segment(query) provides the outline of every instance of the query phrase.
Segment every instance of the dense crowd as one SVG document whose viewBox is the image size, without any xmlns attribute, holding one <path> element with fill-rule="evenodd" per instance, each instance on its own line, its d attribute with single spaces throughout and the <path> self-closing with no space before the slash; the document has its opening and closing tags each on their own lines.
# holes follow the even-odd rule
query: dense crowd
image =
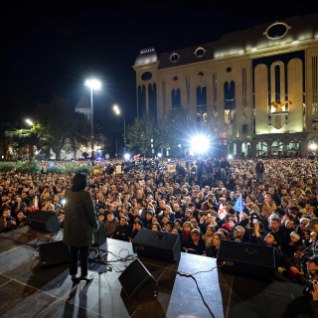
<svg viewBox="0 0 318 318">
<path fill-rule="evenodd" d="M 229 160 L 222 158 L 202 160 L 161 160 L 143 159 L 136 161 L 110 161 L 95 163 L 94 173 L 90 175 L 88 189 L 93 200 L 98 220 L 105 228 L 108 237 L 130 242 L 141 229 L 146 228 L 150 230 L 168 232 L 180 236 L 182 251 L 216 258 L 222 240 L 231 240 L 272 246 L 275 251 L 276 269 L 295 280 L 308 277 L 308 262 L 318 270 L 318 258 L 316 259 L 316 244 L 318 229 L 318 161 L 306 158 L 250 160 Z M 64 196 L 66 188 L 70 187 L 73 174 L 57 174 L 43 173 L 36 175 L 11 172 L 1 173 L 0 189 L 1 199 L 1 208 L 0 231 L 10 231 L 28 223 L 28 216 L 35 211 L 56 211 L 62 228 L 64 215 Z M 242 198 L 242 209 L 235 209 L 238 198 Z"/>
</svg>

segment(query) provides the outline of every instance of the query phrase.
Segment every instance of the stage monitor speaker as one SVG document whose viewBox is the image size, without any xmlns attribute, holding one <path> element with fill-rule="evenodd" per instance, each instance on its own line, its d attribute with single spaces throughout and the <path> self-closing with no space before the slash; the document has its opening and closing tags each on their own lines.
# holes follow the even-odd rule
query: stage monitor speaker
<svg viewBox="0 0 318 318">
<path fill-rule="evenodd" d="M 28 223 L 30 227 L 41 232 L 45 232 L 56 233 L 60 230 L 60 226 L 57 213 L 54 211 L 38 211 L 30 213 L 29 213 L 27 217 Z"/>
<path fill-rule="evenodd" d="M 118 278 L 122 287 L 122 291 L 129 301 L 136 303 L 140 303 L 145 302 L 152 300 L 157 297 L 158 293 L 158 286 L 156 281 L 149 271 L 147 269 L 141 262 L 139 259 L 136 259 L 122 272 Z"/>
<path fill-rule="evenodd" d="M 64 241 L 55 241 L 53 242 L 46 243 L 38 245 L 39 251 L 39 256 L 40 262 L 42 266 L 48 266 L 52 265 L 65 263 L 69 261 L 69 252 L 68 247 L 62 242 Z"/>
<path fill-rule="evenodd" d="M 143 230 L 139 231 L 133 240 L 132 243 L 134 253 L 141 257 L 147 257 L 152 258 L 163 261 L 172 263 L 179 262 L 181 255 L 181 244 L 179 235 L 171 233 L 159 232 L 146 229 L 141 229 Z"/>
<path fill-rule="evenodd" d="M 246 243 L 224 240 L 221 243 L 217 257 L 217 263 L 221 270 L 253 277 L 267 280 L 272 278 L 275 268 L 275 261 L 274 250 L 272 247 L 250 243 Z"/>
<path fill-rule="evenodd" d="M 97 231 L 95 233 L 94 242 L 93 246 L 98 246 L 98 247 L 106 243 L 107 235 L 106 229 L 103 222 L 99 222 L 99 227 Z"/>
</svg>

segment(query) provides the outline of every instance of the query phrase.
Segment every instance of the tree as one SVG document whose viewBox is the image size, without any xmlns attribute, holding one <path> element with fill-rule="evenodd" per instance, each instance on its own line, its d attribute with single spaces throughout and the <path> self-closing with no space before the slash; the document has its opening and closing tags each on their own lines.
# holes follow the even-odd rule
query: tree
<svg viewBox="0 0 318 318">
<path fill-rule="evenodd" d="M 6 97 L 4 97 L 1 93 L 0 98 L 0 119 L 1 117 L 0 126 L 0 148 L 1 148 L 0 152 L 4 159 L 9 159 L 7 158 L 8 152 L 8 146 L 9 146 L 7 137 L 6 136 L 6 131 L 9 130 L 13 130 L 17 125 L 16 126 L 16 121 L 19 116 L 17 105 L 21 105 L 22 101 Z"/>
<path fill-rule="evenodd" d="M 151 139 L 153 139 L 153 127 L 149 121 L 145 117 L 140 119 L 136 119 L 132 124 L 133 125 L 128 126 L 127 133 L 127 142 L 126 147 L 132 151 L 139 153 L 145 156 L 151 155 Z"/>
<path fill-rule="evenodd" d="M 6 138 L 10 143 L 12 147 L 17 153 L 18 158 L 23 158 L 25 154 L 23 153 L 25 146 L 28 146 L 29 150 L 28 151 L 29 159 L 31 159 L 32 158 L 34 154 L 33 147 L 39 145 L 39 139 L 38 137 L 39 133 L 42 129 L 38 123 L 37 125 L 33 125 L 33 127 L 29 129 L 10 129 L 5 131 L 5 136 Z"/>
<path fill-rule="evenodd" d="M 186 112 L 180 110 L 177 112 L 173 112 L 167 117 L 162 120 L 157 124 L 151 122 L 147 116 L 140 119 L 136 119 L 132 125 L 127 128 L 127 148 L 135 152 L 145 155 L 152 155 L 151 140 L 153 138 L 153 146 L 155 150 L 159 149 L 169 149 L 172 156 L 180 156 L 181 154 L 180 144 L 185 145 L 187 141 L 187 136 L 194 126 L 194 124 L 187 116 Z"/>
<path fill-rule="evenodd" d="M 42 128 L 42 129 L 39 133 L 39 137 L 41 141 L 41 149 L 48 154 L 51 149 L 56 155 L 56 159 L 60 159 L 61 151 L 65 145 L 68 139 L 74 152 L 80 143 L 87 143 L 89 136 L 89 123 L 84 115 L 76 112 L 71 106 L 67 100 L 60 98 L 55 98 L 48 104 L 40 104 L 35 110 L 34 116 L 36 117 Z"/>
<path fill-rule="evenodd" d="M 193 130 L 194 124 L 188 117 L 186 112 L 181 109 L 177 111 L 169 113 L 169 117 L 165 117 L 158 126 L 158 143 L 160 148 L 165 149 L 169 149 L 170 154 L 173 156 L 181 156 L 179 144 L 184 146 L 187 142 L 189 132 Z"/>
</svg>

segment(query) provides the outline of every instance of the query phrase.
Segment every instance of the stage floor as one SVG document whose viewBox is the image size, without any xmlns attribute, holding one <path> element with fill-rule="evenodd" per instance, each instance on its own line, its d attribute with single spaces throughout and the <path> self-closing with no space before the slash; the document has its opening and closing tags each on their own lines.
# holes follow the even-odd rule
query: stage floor
<svg viewBox="0 0 318 318">
<path fill-rule="evenodd" d="M 220 272 L 216 265 L 216 259 L 182 253 L 179 264 L 169 264 L 155 260 L 142 258 L 141 261 L 158 282 L 158 298 L 142 303 L 134 303 L 123 295 L 121 286 L 118 277 L 132 261 L 137 256 L 132 252 L 132 243 L 109 239 L 101 248 L 107 251 L 106 264 L 94 261 L 90 262 L 89 270 L 95 277 L 93 281 L 88 284 L 82 280 L 78 285 L 73 285 L 68 274 L 68 263 L 51 265 L 46 267 L 42 266 L 36 248 L 38 244 L 45 244 L 50 240 L 60 240 L 63 234 L 59 233 L 53 237 L 35 231 L 26 227 L 12 232 L 1 234 L 0 245 L 0 317 L 52 317 L 56 318 L 65 317 L 149 317 L 153 318 L 162 317 L 215 317 L 219 318 L 228 317 L 312 317 L 307 309 L 309 305 L 303 301 L 302 294 L 303 286 L 291 282 L 282 277 L 277 277 L 269 282 L 261 281 L 246 277 Z M 176 273 L 187 274 L 182 276 Z"/>
</svg>

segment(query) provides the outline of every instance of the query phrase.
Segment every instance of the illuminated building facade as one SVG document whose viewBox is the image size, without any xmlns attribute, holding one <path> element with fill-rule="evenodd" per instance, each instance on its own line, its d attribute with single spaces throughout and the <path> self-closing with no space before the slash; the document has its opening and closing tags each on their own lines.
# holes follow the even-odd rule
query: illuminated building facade
<svg viewBox="0 0 318 318">
<path fill-rule="evenodd" d="M 318 142 L 318 12 L 304 16 L 297 16 L 258 25 L 252 28 L 225 34 L 218 41 L 157 54 L 154 48 L 141 50 L 133 66 L 136 73 L 137 111 L 139 117 L 146 114 L 155 118 L 159 121 L 175 111 L 182 110 L 221 142 L 226 145 L 228 153 L 241 157 L 270 156 L 306 156 L 309 151 L 316 150 Z"/>
</svg>

